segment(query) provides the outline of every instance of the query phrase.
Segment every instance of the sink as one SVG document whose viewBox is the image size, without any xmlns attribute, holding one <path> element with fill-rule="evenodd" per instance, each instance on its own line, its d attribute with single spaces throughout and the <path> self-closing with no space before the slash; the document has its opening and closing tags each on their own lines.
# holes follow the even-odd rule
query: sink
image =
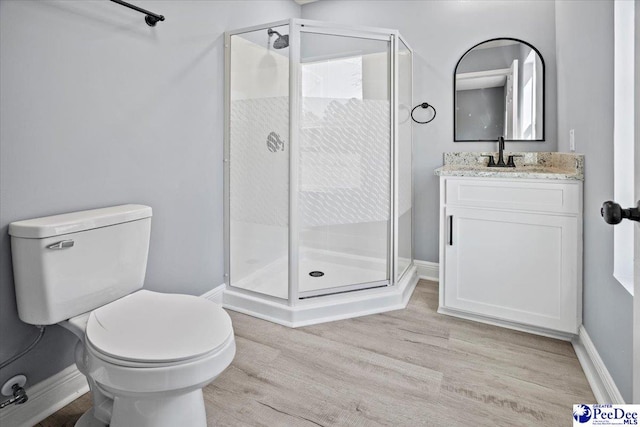
<svg viewBox="0 0 640 427">
<path fill-rule="evenodd" d="M 523 178 L 584 180 L 584 156 L 579 154 L 571 153 L 545 152 L 505 152 L 505 158 L 509 155 L 515 155 L 516 168 L 498 167 L 487 167 L 488 160 L 487 155 L 493 155 L 497 157 L 496 153 L 484 152 L 453 152 L 444 154 L 444 165 L 436 170 L 435 174 L 441 176 L 466 176 Z"/>
</svg>

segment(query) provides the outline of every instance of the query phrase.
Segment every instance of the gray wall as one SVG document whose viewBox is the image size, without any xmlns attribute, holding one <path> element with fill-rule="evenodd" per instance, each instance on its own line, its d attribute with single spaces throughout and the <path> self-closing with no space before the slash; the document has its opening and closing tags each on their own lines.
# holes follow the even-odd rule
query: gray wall
<svg viewBox="0 0 640 427">
<path fill-rule="evenodd" d="M 476 151 L 496 149 L 496 144 L 475 142 L 453 143 L 453 76 L 456 62 L 468 49 L 482 41 L 498 37 L 511 37 L 527 41 L 540 51 L 546 63 L 546 142 L 507 143 L 507 150 L 538 151 L 556 151 L 556 83 L 554 2 L 534 0 L 512 1 L 394 1 L 324 0 L 302 6 L 302 18 L 398 29 L 414 50 L 414 105 L 425 101 L 437 107 L 438 115 L 433 122 L 423 125 L 414 124 L 414 150 L 415 222 L 415 259 L 438 262 L 438 180 L 432 171 L 443 164 L 443 152 L 458 151 Z"/>
<path fill-rule="evenodd" d="M 142 7 L 164 14 L 167 20 L 150 29 L 143 21 L 145 16 L 107 1 L 0 1 L 0 9 L 0 181 L 0 359 L 4 360 L 29 343 L 38 330 L 20 322 L 16 312 L 7 224 L 15 220 L 125 203 L 141 203 L 153 206 L 154 214 L 146 287 L 152 290 L 201 294 L 223 283 L 223 175 L 222 171 L 224 62 L 223 31 L 298 16 L 301 8 L 290 0 L 268 1 L 145 1 Z M 31 354 L 0 371 L 0 384 L 16 373 L 25 373 L 32 385 L 73 363 L 73 336 L 55 325 Z"/>
<path fill-rule="evenodd" d="M 569 129 L 575 129 L 576 151 L 585 154 L 584 219 L 584 297 L 583 324 L 626 401 L 631 402 L 632 338 L 632 297 L 613 277 L 613 228 L 602 220 L 599 211 L 602 202 L 613 199 L 613 80 L 614 76 L 613 1 L 560 1 L 556 3 L 556 22 L 558 89 L 558 121 L 559 151 L 569 151 Z"/>
</svg>

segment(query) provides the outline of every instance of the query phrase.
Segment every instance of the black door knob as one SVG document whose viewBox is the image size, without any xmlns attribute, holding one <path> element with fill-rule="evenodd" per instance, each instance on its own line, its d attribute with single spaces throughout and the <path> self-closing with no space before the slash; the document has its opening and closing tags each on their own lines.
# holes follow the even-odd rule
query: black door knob
<svg viewBox="0 0 640 427">
<path fill-rule="evenodd" d="M 612 224 L 614 225 L 620 223 L 624 219 L 628 219 L 634 221 L 640 221 L 640 201 L 638 202 L 638 206 L 634 208 L 624 209 L 618 204 L 612 201 L 607 201 L 603 203 L 601 210 L 601 215 L 608 224 Z"/>
</svg>

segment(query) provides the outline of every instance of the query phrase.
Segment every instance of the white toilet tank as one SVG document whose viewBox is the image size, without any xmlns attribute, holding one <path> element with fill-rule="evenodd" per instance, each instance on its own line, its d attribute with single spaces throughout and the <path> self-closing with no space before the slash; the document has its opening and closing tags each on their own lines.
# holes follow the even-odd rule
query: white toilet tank
<svg viewBox="0 0 640 427">
<path fill-rule="evenodd" d="M 14 222 L 9 225 L 17 306 L 20 319 L 28 324 L 45 325 L 53 324 L 97 308 L 131 293 L 143 286 L 145 276 L 148 252 L 152 211 L 150 207 L 141 205 L 123 205 Z"/>
</svg>

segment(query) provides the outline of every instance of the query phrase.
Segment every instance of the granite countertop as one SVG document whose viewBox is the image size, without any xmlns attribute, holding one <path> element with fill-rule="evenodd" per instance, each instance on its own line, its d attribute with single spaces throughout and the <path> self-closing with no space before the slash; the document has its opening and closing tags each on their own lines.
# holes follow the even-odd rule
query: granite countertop
<svg viewBox="0 0 640 427">
<path fill-rule="evenodd" d="M 497 162 L 498 153 L 484 152 L 458 152 L 444 153 L 444 166 L 435 170 L 435 175 L 442 176 L 487 177 L 500 177 L 530 179 L 584 180 L 584 155 L 572 153 L 546 152 L 504 152 L 505 162 L 509 154 L 521 156 L 514 159 L 516 168 L 487 168 L 488 158 L 481 156 L 493 154 Z"/>
</svg>

